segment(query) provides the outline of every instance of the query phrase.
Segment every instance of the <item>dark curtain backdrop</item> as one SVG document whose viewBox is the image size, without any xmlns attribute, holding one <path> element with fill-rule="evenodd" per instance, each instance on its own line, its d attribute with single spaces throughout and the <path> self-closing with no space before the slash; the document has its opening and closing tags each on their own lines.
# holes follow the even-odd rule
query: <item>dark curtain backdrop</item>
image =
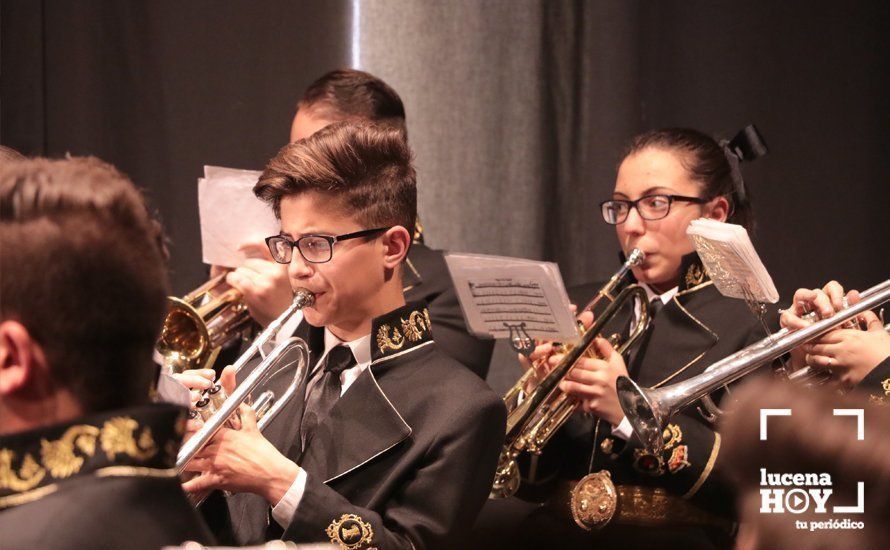
<svg viewBox="0 0 890 550">
<path fill-rule="evenodd" d="M 197 286 L 208 274 L 201 261 L 196 182 L 206 164 L 259 169 L 287 142 L 296 100 L 309 83 L 331 68 L 348 64 L 349 2 L 336 0 L 266 1 L 239 0 L 65 1 L 3 0 L 0 6 L 0 93 L 0 141 L 29 155 L 95 155 L 114 164 L 145 189 L 162 218 L 171 241 L 171 265 L 174 290 L 180 295 Z"/>
<path fill-rule="evenodd" d="M 883 231 L 888 192 L 888 10 L 886 2 L 534 1 L 530 0 L 376 1 L 46 1 L 2 0 L 0 14 L 0 141 L 31 155 L 95 154 L 117 165 L 148 191 L 171 233 L 173 284 L 179 294 L 197 285 L 206 273 L 200 259 L 195 182 L 205 163 L 258 169 L 285 143 L 296 99 L 313 78 L 335 67 L 353 64 L 389 80 L 405 99 L 420 177 L 420 208 L 432 244 L 443 248 L 557 260 L 568 284 L 604 277 L 616 268 L 614 232 L 600 221 L 596 203 L 609 194 L 622 145 L 635 133 L 655 126 L 686 125 L 725 137 L 751 121 L 758 124 L 772 149 L 772 155 L 745 168 L 759 222 L 755 243 L 785 298 L 799 285 L 814 286 L 834 277 L 860 288 L 887 277 L 890 266 Z"/>
</svg>

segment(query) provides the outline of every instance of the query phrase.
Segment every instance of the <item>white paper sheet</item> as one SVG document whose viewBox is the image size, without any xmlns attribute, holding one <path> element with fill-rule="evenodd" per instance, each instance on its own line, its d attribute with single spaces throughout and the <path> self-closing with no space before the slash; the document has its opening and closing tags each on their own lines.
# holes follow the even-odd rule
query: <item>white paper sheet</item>
<svg viewBox="0 0 890 550">
<path fill-rule="evenodd" d="M 573 342 L 577 340 L 578 333 L 566 291 L 557 264 L 514 258 L 473 254 L 456 254 L 448 253 L 445 257 L 470 331 L 479 336 L 498 338 L 512 338 L 510 326 L 522 325 L 528 337 Z"/>
<path fill-rule="evenodd" d="M 198 180 L 199 211 L 202 241 L 202 255 L 204 263 L 228 267 L 239 267 L 245 258 L 238 250 L 241 245 L 253 243 L 262 244 L 264 238 L 278 233 L 280 225 L 271 208 L 266 203 L 255 197 L 252 190 L 260 175 L 258 171 L 242 170 L 211 166 L 204 166 L 205 177 Z"/>
<path fill-rule="evenodd" d="M 739 225 L 725 223 L 707 219 L 698 219 L 691 222 L 687 230 L 693 242 L 705 268 L 719 291 L 725 296 L 765 303 L 776 303 L 780 296 L 770 276 L 755 250 L 746 229 Z"/>
</svg>

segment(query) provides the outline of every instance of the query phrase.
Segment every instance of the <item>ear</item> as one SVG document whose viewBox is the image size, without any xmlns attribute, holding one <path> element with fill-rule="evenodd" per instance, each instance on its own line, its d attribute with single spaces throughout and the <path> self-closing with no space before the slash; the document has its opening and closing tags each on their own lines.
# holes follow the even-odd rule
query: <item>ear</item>
<svg viewBox="0 0 890 550">
<path fill-rule="evenodd" d="M 730 212 L 730 205 L 728 200 L 725 196 L 721 196 L 710 201 L 704 212 L 704 216 L 717 221 L 724 222 L 728 219 Z"/>
<path fill-rule="evenodd" d="M 404 259 L 411 244 L 411 235 L 407 229 L 402 226 L 394 226 L 386 231 L 381 239 L 384 249 L 384 267 L 391 269 L 395 269 Z"/>
<path fill-rule="evenodd" d="M 17 321 L 8 320 L 0 323 L 0 398 L 18 393 L 32 383 L 35 377 L 42 372 L 46 372 L 46 360 L 42 348 L 31 336 L 26 327 Z"/>
</svg>

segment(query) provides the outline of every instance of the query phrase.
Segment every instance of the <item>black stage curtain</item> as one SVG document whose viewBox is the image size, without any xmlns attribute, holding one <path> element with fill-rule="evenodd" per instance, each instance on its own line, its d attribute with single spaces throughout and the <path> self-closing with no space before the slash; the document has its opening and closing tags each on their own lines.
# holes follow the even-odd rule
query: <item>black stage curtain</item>
<svg viewBox="0 0 890 550">
<path fill-rule="evenodd" d="M 349 2 L 336 0 L 266 1 L 119 1 L 115 0 L 57 1 L 4 0 L 0 8 L 0 75 L 2 82 L 0 141 L 28 155 L 95 155 L 119 167 L 147 191 L 154 207 L 159 211 L 170 239 L 172 279 L 175 293 L 182 294 L 197 286 L 208 273 L 201 263 L 196 181 L 207 164 L 260 170 L 287 140 L 298 95 L 320 74 L 348 63 Z"/>
<path fill-rule="evenodd" d="M 884 2 L 689 2 L 529 1 L 454 4 L 341 1 L 45 1 L 4 0 L 0 8 L 0 141 L 29 155 L 93 154 L 117 165 L 145 189 L 162 215 L 171 238 L 174 289 L 180 294 L 196 286 L 206 274 L 200 260 L 195 182 L 205 164 L 258 169 L 285 143 L 295 100 L 309 82 L 327 70 L 352 62 L 355 6 L 364 10 L 360 40 L 369 50 L 367 67 L 405 94 L 435 83 L 398 72 L 406 57 L 425 55 L 422 41 L 437 38 L 456 47 L 477 41 L 479 49 L 460 52 L 466 60 L 489 52 L 511 62 L 490 64 L 477 83 L 500 82 L 498 90 L 466 89 L 466 102 L 501 96 L 512 109 L 523 101 L 507 102 L 507 96 L 541 87 L 524 111 L 491 118 L 491 129 L 461 116 L 486 110 L 450 111 L 452 124 L 476 124 L 467 139 L 514 141 L 523 132 L 539 132 L 527 154 L 536 154 L 536 188 L 514 190 L 540 199 L 525 202 L 521 210 L 488 204 L 490 225 L 460 218 L 460 208 L 429 212 L 432 244 L 451 249 L 509 253 L 558 260 L 570 284 L 600 278 L 614 270 L 614 235 L 599 222 L 594 199 L 608 190 L 621 142 L 643 129 L 680 124 L 726 135 L 750 122 L 758 123 L 773 153 L 744 169 L 755 200 L 759 228 L 755 242 L 786 300 L 797 286 L 815 286 L 835 277 L 859 289 L 890 276 L 883 214 L 888 205 L 888 72 L 890 7 Z M 481 181 L 449 173 L 441 184 L 423 174 L 430 161 L 419 166 L 426 201 L 454 197 L 473 209 Z M 523 47 L 497 17 L 478 16 L 494 9 L 509 13 L 539 50 L 537 55 L 511 55 Z M 412 137 L 420 150 L 436 152 L 435 128 L 411 127 L 424 113 L 411 113 L 412 97 L 406 97 Z M 511 70 L 520 75 L 524 57 L 536 64 L 535 77 L 510 86 Z M 409 21 L 425 10 L 440 22 L 417 33 Z M 448 64 L 449 50 L 434 48 L 424 65 Z M 531 121 L 515 132 L 509 124 L 522 116 Z M 520 239 L 504 236 L 512 230 L 530 232 Z M 437 108 L 427 95 L 423 107 Z M 590 190 L 592 173 L 600 190 Z M 491 162 L 512 162 L 507 154 Z"/>
</svg>

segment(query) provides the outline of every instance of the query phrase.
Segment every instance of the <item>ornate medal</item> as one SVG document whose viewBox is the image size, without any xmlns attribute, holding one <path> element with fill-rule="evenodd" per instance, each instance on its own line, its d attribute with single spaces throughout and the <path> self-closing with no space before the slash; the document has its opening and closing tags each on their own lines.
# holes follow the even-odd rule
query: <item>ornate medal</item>
<svg viewBox="0 0 890 550">
<path fill-rule="evenodd" d="M 571 492 L 570 506 L 573 518 L 577 525 L 586 530 L 600 529 L 607 525 L 616 512 L 618 499 L 616 489 L 607 470 L 601 471 L 589 474 L 580 480 L 574 487 Z"/>
</svg>

